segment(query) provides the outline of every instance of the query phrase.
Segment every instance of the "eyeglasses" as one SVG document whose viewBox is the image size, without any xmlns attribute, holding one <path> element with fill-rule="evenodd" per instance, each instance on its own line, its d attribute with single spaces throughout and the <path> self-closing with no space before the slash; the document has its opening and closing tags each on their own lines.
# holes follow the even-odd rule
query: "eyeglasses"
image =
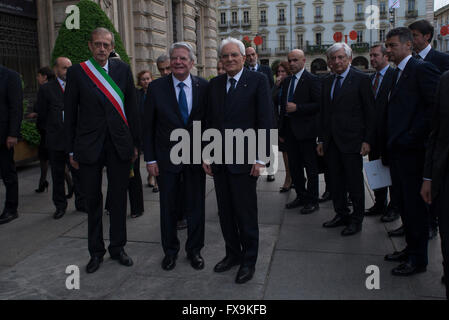
<svg viewBox="0 0 449 320">
<path fill-rule="evenodd" d="M 102 48 L 103 47 L 107 50 L 113 46 L 109 43 L 97 42 L 93 42 L 93 46 L 98 49 Z"/>
</svg>

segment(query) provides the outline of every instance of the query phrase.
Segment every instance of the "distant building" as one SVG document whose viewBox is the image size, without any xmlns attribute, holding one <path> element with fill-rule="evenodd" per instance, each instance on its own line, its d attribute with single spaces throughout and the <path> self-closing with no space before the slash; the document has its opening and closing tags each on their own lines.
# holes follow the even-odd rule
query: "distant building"
<svg viewBox="0 0 449 320">
<path fill-rule="evenodd" d="M 258 46 L 257 50 L 262 63 L 269 64 L 279 59 L 285 59 L 288 52 L 294 48 L 300 48 L 305 51 L 307 60 L 306 64 L 308 69 L 315 73 L 324 72 L 327 68 L 326 59 L 324 53 L 327 48 L 335 42 L 333 37 L 336 32 L 342 32 L 344 42 L 346 37 L 354 52 L 353 64 L 363 69 L 369 69 L 369 46 L 374 43 L 385 40 L 386 35 L 392 26 L 390 22 L 391 16 L 388 6 L 388 0 L 335 0 L 331 1 L 317 0 L 305 0 L 301 1 L 291 0 L 216 0 L 217 18 L 217 27 L 219 40 L 231 36 L 241 39 L 247 35 L 251 40 L 257 35 L 261 36 L 263 40 L 262 45 Z M 400 0 L 400 8 L 395 9 L 395 26 L 407 26 L 416 20 L 423 19 L 433 20 L 433 0 Z M 379 29 L 368 29 L 365 23 L 367 16 L 364 11 L 372 4 L 379 8 L 380 18 Z M 355 31 L 357 35 L 357 40 L 349 40 L 349 31 Z"/>
<path fill-rule="evenodd" d="M 449 4 L 448 4 L 435 11 L 434 16 L 434 23 L 435 31 L 433 43 L 435 49 L 441 51 L 449 53 L 449 34 L 443 35 L 439 32 L 441 32 L 441 27 L 446 26 L 449 28 Z"/>
</svg>

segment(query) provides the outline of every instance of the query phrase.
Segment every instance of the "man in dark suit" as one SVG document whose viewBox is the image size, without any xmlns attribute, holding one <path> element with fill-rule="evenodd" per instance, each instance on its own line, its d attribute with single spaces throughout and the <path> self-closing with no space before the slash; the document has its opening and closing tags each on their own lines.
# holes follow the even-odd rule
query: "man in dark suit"
<svg viewBox="0 0 449 320">
<path fill-rule="evenodd" d="M 200 253 L 204 245 L 205 211 L 205 175 L 200 163 L 196 164 L 192 161 L 194 154 L 202 150 L 194 150 L 193 126 L 200 124 L 204 116 L 208 81 L 190 74 L 195 59 L 192 47 L 187 42 L 179 42 L 172 45 L 170 51 L 170 65 L 172 74 L 156 80 L 150 84 L 145 108 L 144 125 L 145 144 L 144 149 L 148 172 L 152 175 L 158 177 L 158 183 L 160 191 L 160 213 L 162 245 L 165 256 L 162 262 L 162 269 L 171 271 L 175 266 L 180 244 L 177 235 L 177 205 L 181 202 L 183 207 L 186 208 L 188 236 L 185 248 L 192 267 L 198 270 L 204 268 L 204 261 Z M 179 141 L 171 141 L 171 133 L 177 129 L 187 130 L 190 138 L 188 144 L 189 156 L 186 162 L 177 163 L 172 157 L 171 150 Z M 180 191 L 178 187 L 182 178 L 184 190 Z M 199 148 L 202 141 L 197 141 Z"/>
<path fill-rule="evenodd" d="M 370 59 L 371 65 L 376 71 L 371 77 L 373 93 L 375 97 L 375 101 L 376 137 L 369 154 L 369 160 L 371 161 L 380 159 L 382 142 L 385 138 L 383 133 L 385 132 L 382 128 L 385 124 L 384 118 L 388 101 L 388 96 L 392 83 L 394 69 L 389 64 L 385 46 L 382 43 L 373 45 L 370 49 Z M 395 206 L 393 187 L 388 187 L 374 190 L 375 200 L 374 205 L 365 211 L 365 216 L 372 216 L 382 214 L 381 221 L 386 222 L 390 222 L 398 219 L 400 215 L 396 204 Z M 388 188 L 390 191 L 390 203 L 387 207 L 387 200 Z"/>
<path fill-rule="evenodd" d="M 258 159 L 256 150 L 249 148 L 256 148 L 257 143 L 250 144 L 249 138 L 243 146 L 238 146 L 238 153 L 245 157 L 243 165 L 236 162 L 237 145 L 233 144 L 234 149 L 232 161 L 224 162 L 222 158 L 217 162 L 210 164 L 206 160 L 203 166 L 207 174 L 213 175 L 219 212 L 220 223 L 226 247 L 226 256 L 214 268 L 214 272 L 223 272 L 229 270 L 235 265 L 240 265 L 235 282 L 244 283 L 250 280 L 253 276 L 258 253 L 258 245 L 259 239 L 256 185 L 258 176 L 265 164 Z M 213 78 L 209 85 L 207 117 L 207 127 L 221 131 L 221 137 L 225 137 L 225 130 L 260 130 L 265 131 L 272 128 L 274 124 L 274 115 L 271 94 L 267 78 L 259 73 L 250 71 L 244 68 L 245 54 L 245 48 L 242 42 L 233 38 L 226 38 L 220 45 L 220 58 L 227 73 Z"/>
<path fill-rule="evenodd" d="M 67 206 L 67 199 L 65 193 L 65 169 L 68 162 L 68 157 L 65 151 L 66 144 L 64 126 L 64 93 L 66 82 L 66 76 L 67 70 L 72 64 L 68 58 L 64 57 L 58 57 L 55 62 L 54 68 L 56 79 L 51 80 L 43 85 L 39 89 L 36 107 L 38 113 L 46 115 L 46 123 L 45 127 L 46 137 L 46 141 L 42 141 L 48 147 L 53 182 L 52 193 L 52 198 L 57 211 L 54 214 L 54 219 L 60 219 L 65 214 Z M 78 172 L 70 166 L 72 172 L 75 196 L 75 203 L 77 211 L 85 211 L 84 199 L 81 194 Z"/>
<path fill-rule="evenodd" d="M 449 111 L 448 107 L 449 95 L 449 70 L 441 76 L 440 81 L 435 98 L 435 108 L 432 120 L 431 131 L 426 149 L 426 154 L 424 170 L 424 179 L 421 190 L 421 195 L 426 203 L 434 205 L 434 209 L 438 216 L 441 245 L 443 260 L 444 280 L 446 288 L 446 296 L 449 300 L 449 199 L 449 176 L 448 172 L 449 164 Z"/>
<path fill-rule="evenodd" d="M 421 272 L 425 272 L 428 261 L 427 253 L 428 231 L 428 208 L 420 196 L 420 191 L 424 166 L 425 147 L 430 130 L 430 123 L 439 71 L 434 65 L 412 57 L 412 33 L 407 27 L 401 27 L 391 30 L 387 35 L 386 46 L 389 59 L 396 64 L 392 87 L 387 108 L 386 149 L 393 184 L 398 195 L 401 216 L 404 227 L 407 246 L 403 251 L 391 253 L 385 256 L 385 260 L 403 262 L 397 267 L 392 270 L 392 275 L 408 276 Z"/>
<path fill-rule="evenodd" d="M 369 76 L 351 67 L 352 51 L 346 43 L 336 43 L 327 50 L 327 54 L 334 76 L 325 79 L 322 85 L 322 98 L 319 124 L 320 128 L 318 140 L 317 152 L 321 156 L 328 152 L 329 173 L 332 187 L 331 191 L 336 216 L 331 220 L 324 223 L 322 227 L 331 228 L 346 225 L 341 234 L 347 236 L 358 233 L 362 228 L 362 223 L 364 215 L 365 194 L 363 172 L 363 157 L 369 153 L 375 137 L 374 97 Z M 346 191 L 348 191 L 353 204 L 353 212 L 350 216 L 347 203 Z"/>
<path fill-rule="evenodd" d="M 103 199 L 101 190 L 103 166 L 107 167 L 108 188 L 112 196 L 110 216 L 110 244 L 108 249 L 112 259 L 118 260 L 120 264 L 130 266 L 134 263 L 124 250 L 126 239 L 126 223 L 127 191 L 131 166 L 138 154 L 141 136 L 133 77 L 129 66 L 117 59 L 107 59 L 114 48 L 114 35 L 106 28 L 97 28 L 92 33 L 88 45 L 93 57 L 87 61 L 73 66 L 67 71 L 67 82 L 64 99 L 65 119 L 64 123 L 67 141 L 66 150 L 70 155 L 70 162 L 73 167 L 80 170 L 81 184 L 85 197 L 85 202 L 88 215 L 88 245 L 91 258 L 86 268 L 87 273 L 95 272 L 99 267 L 106 252 L 103 239 L 102 217 Z"/>
<path fill-rule="evenodd" d="M 286 205 L 287 208 L 293 208 L 304 205 L 300 212 L 303 214 L 309 214 L 319 209 L 318 164 L 316 150 L 317 126 L 317 116 L 319 112 L 320 104 L 320 83 L 317 77 L 309 73 L 305 68 L 305 56 L 303 50 L 295 49 L 288 54 L 288 60 L 292 76 L 287 77 L 282 84 L 281 113 L 286 116 L 281 118 L 280 131 L 286 142 L 290 169 L 297 196 L 294 200 Z M 307 177 L 307 189 L 305 185 L 304 168 L 306 169 Z"/>
<path fill-rule="evenodd" d="M 5 205 L 0 218 L 0 224 L 8 223 L 18 217 L 17 209 L 18 207 L 18 180 L 14 160 L 14 147 L 17 143 L 20 130 L 23 112 L 23 98 L 22 83 L 19 74 L 0 65 L 0 174 L 6 189 Z"/>
<path fill-rule="evenodd" d="M 433 64 L 443 73 L 449 69 L 449 55 L 445 53 L 436 50 L 432 48 L 430 44 L 432 41 L 434 33 L 434 28 L 430 22 L 426 20 L 418 20 L 409 25 L 408 27 L 411 31 L 413 36 L 413 49 L 415 53 L 415 58 L 424 60 Z"/>
</svg>

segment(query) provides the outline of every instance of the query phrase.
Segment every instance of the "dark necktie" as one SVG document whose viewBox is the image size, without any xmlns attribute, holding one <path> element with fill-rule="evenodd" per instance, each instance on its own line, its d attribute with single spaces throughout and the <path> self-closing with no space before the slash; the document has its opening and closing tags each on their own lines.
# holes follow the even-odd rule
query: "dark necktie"
<svg viewBox="0 0 449 320">
<path fill-rule="evenodd" d="M 379 87 L 380 73 L 378 72 L 376 72 L 375 78 L 373 86 L 373 91 L 375 97 L 377 95 L 378 85 Z"/>
<path fill-rule="evenodd" d="M 295 88 L 295 82 L 297 78 L 294 74 L 291 79 L 290 86 L 288 94 L 288 102 L 292 102 L 293 101 Z"/>
<path fill-rule="evenodd" d="M 186 95 L 183 89 L 185 85 L 183 82 L 181 82 L 177 85 L 180 89 L 179 95 L 178 98 L 178 102 L 180 110 L 184 123 L 185 124 L 187 124 L 188 118 L 189 116 L 188 111 L 188 107 Z"/>
<path fill-rule="evenodd" d="M 227 93 L 228 93 L 228 95 L 232 94 L 235 89 L 236 81 L 237 83 L 236 79 L 232 78 L 229 79 L 230 84 L 231 84 L 229 89 Z"/>
<path fill-rule="evenodd" d="M 336 80 L 333 93 L 333 100 L 335 100 L 335 99 L 338 95 L 341 88 L 341 79 L 343 79 L 343 77 L 339 75 L 337 77 L 336 75 Z"/>
</svg>

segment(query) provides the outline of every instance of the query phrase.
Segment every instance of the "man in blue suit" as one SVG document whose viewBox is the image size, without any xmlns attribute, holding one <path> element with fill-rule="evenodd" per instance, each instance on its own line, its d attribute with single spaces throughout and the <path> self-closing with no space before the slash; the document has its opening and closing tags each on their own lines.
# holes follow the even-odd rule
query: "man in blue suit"
<svg viewBox="0 0 449 320">
<path fill-rule="evenodd" d="M 172 45 L 169 53 L 171 74 L 153 81 L 149 86 L 147 99 L 145 103 L 144 120 L 144 152 L 148 172 L 152 175 L 157 177 L 160 191 L 160 214 L 162 245 L 165 256 L 162 262 L 162 269 L 171 270 L 175 267 L 180 245 L 177 235 L 177 206 L 180 201 L 186 209 L 187 227 L 188 234 L 185 248 L 192 267 L 198 270 L 204 268 L 204 261 L 200 254 L 204 244 L 205 206 L 205 174 L 200 163 L 195 165 L 192 160 L 193 154 L 193 121 L 202 121 L 204 116 L 208 82 L 203 79 L 190 74 L 195 58 L 192 47 L 187 42 L 179 42 Z M 171 158 L 171 150 L 178 141 L 171 141 L 170 136 L 175 129 L 184 129 L 188 131 L 190 136 L 190 153 L 189 162 L 177 164 Z M 178 190 L 181 179 L 184 190 Z"/>
<path fill-rule="evenodd" d="M 402 276 L 408 276 L 425 271 L 428 263 L 427 249 L 428 239 L 428 209 L 420 194 L 424 165 L 425 147 L 430 131 L 430 121 L 432 113 L 435 93 L 438 82 L 439 70 L 432 64 L 412 57 L 412 33 L 407 27 L 401 27 L 391 30 L 387 35 L 386 46 L 389 59 L 396 64 L 387 108 L 386 143 L 386 152 L 391 172 L 392 182 L 398 192 L 398 197 L 401 216 L 404 226 L 407 246 L 403 251 L 391 253 L 385 256 L 385 260 L 401 262 L 399 266 L 391 270 L 393 275 Z"/>
</svg>

